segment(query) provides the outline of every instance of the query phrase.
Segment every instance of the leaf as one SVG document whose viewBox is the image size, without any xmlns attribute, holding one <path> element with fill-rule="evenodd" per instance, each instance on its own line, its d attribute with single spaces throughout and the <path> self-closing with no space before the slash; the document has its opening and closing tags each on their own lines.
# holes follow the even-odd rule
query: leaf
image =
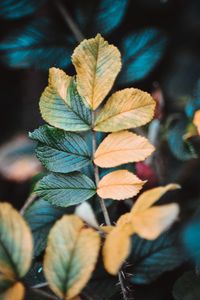
<svg viewBox="0 0 200 300">
<path fill-rule="evenodd" d="M 121 68 L 121 57 L 119 52 L 117 48 L 112 45 L 109 45 L 108 42 L 103 39 L 99 33 L 96 37 L 88 40 L 84 40 L 74 51 L 72 57 L 72 61 L 75 67 L 77 74 L 77 88 L 79 93 L 87 102 L 94 111 L 100 104 L 104 99 L 112 87 L 115 79 Z"/>
<path fill-rule="evenodd" d="M 10 204 L 6 203 L 0 203 L 0 273 L 6 276 L 11 279 L 21 278 L 25 275 L 29 268 L 31 263 L 32 257 L 32 239 L 30 231 L 28 227 L 25 222 L 20 215 Z"/>
<path fill-rule="evenodd" d="M 200 291 L 200 277 L 196 275 L 194 271 L 188 271 L 190 272 L 185 272 L 176 282 L 173 288 L 173 295 L 175 300 L 195 300 L 199 299 Z"/>
<path fill-rule="evenodd" d="M 57 206 L 66 207 L 74 205 L 81 203 L 90 198 L 96 193 L 96 189 L 95 185 L 91 179 L 85 175 L 78 172 L 74 172 L 66 175 L 58 174 L 51 174 L 44 177 L 39 181 L 35 188 L 37 195 L 48 201 L 52 204 Z"/>
<path fill-rule="evenodd" d="M 110 274 L 115 275 L 117 274 L 120 268 L 129 254 L 131 245 L 129 233 L 121 226 L 122 227 L 116 227 L 107 235 L 103 248 L 103 259 L 105 268 Z"/>
<path fill-rule="evenodd" d="M 74 44 L 72 40 L 70 39 L 68 34 L 63 34 L 62 26 L 59 26 L 59 22 L 54 22 L 47 19 L 43 17 L 35 20 L 26 25 L 19 29 L 7 35 L 5 39 L 1 41 L 0 48 L 1 63 L 12 68 L 35 68 L 39 69 L 46 70 L 53 66 L 65 68 L 70 64 L 70 57 Z M 39 1 L 30 1 L 35 3 Z"/>
<path fill-rule="evenodd" d="M 118 131 L 126 129 L 133 128 L 144 125 L 149 122 L 150 122 L 153 117 L 155 106 L 155 102 L 149 94 L 138 89 L 129 88 L 117 92 L 112 95 L 108 100 L 104 106 L 97 115 L 94 130 L 98 131 L 109 132 Z"/>
<path fill-rule="evenodd" d="M 93 0 L 85 2 L 79 1 L 76 7 L 76 16 L 77 22 L 83 33 L 92 36 L 99 32 L 104 35 L 110 33 L 118 27 L 122 21 L 127 9 L 128 4 L 128 0 L 117 0 L 114 2 L 110 0 L 106 0 L 96 1 Z"/>
<path fill-rule="evenodd" d="M 174 222 L 177 218 L 179 213 L 179 206 L 175 203 L 171 203 L 173 204 L 169 204 L 160 206 L 152 207 L 144 211 L 134 215 L 134 218 L 132 215 L 132 224 L 134 232 L 135 232 L 141 237 L 149 240 L 153 240 L 157 238 L 162 233 L 168 229 Z"/>
<path fill-rule="evenodd" d="M 0 5 L 0 17 L 5 19 L 16 20 L 30 15 L 36 12 L 45 1 L 45 0 L 34 1 L 26 0 L 1 0 Z"/>
<path fill-rule="evenodd" d="M 41 199 L 40 199 L 36 201 L 30 206 L 28 208 L 25 212 L 24 217 L 28 224 L 31 229 L 34 241 L 34 256 L 38 256 L 45 249 L 47 241 L 47 237 L 51 228 L 57 220 L 61 218 L 67 211 L 66 209 L 62 209 L 54 206 L 48 202 Z M 68 211 L 69 213 L 69 208 Z"/>
<path fill-rule="evenodd" d="M 24 298 L 25 290 L 23 285 L 21 282 L 17 282 L 15 283 L 1 276 L 0 277 L 0 299 L 3 300 L 23 300 Z"/>
<path fill-rule="evenodd" d="M 163 196 L 166 192 L 180 188 L 180 185 L 172 183 L 165 186 L 157 187 L 144 192 L 139 196 L 132 209 L 131 208 L 131 213 L 134 214 L 141 212 L 149 208 Z"/>
<path fill-rule="evenodd" d="M 90 129 L 91 114 L 88 108 L 84 104 L 81 98 L 78 94 L 76 88 L 76 84 L 73 79 L 62 71 L 54 68 L 51 68 L 49 72 L 49 85 L 44 91 L 40 99 L 40 109 L 43 119 L 51 125 L 67 131 L 84 131 Z"/>
<path fill-rule="evenodd" d="M 173 155 L 179 160 L 186 161 L 194 158 L 198 158 L 192 145 L 188 142 L 184 141 L 183 137 L 186 132 L 186 128 L 188 124 L 188 120 L 184 117 L 180 117 L 180 119 L 178 119 L 172 124 L 170 124 L 170 128 L 168 130 L 167 139 L 169 147 Z"/>
<path fill-rule="evenodd" d="M 95 214 L 94 210 L 93 210 L 91 205 L 87 202 L 83 202 L 75 208 L 75 212 L 73 212 L 89 225 L 94 228 L 99 229 L 99 225 L 97 220 Z"/>
<path fill-rule="evenodd" d="M 154 151 L 154 147 L 150 144 L 146 138 L 137 135 L 128 131 L 120 131 L 122 132 L 112 133 L 107 136 L 99 146 L 95 153 L 94 158 L 94 163 L 99 166 L 103 168 L 115 167 L 121 164 L 132 162 L 137 162 L 145 159 Z"/>
<path fill-rule="evenodd" d="M 121 84 L 133 82 L 140 80 L 146 77 L 153 69 L 157 64 L 162 57 L 164 53 L 165 49 L 167 45 L 167 38 L 165 34 L 159 30 L 155 28 L 148 28 L 146 29 L 140 30 L 132 33 L 124 38 L 121 45 L 122 52 L 123 66 L 120 76 L 119 80 Z"/>
<path fill-rule="evenodd" d="M 185 260 L 185 255 L 182 250 L 182 246 L 178 245 L 178 235 L 174 232 L 168 231 L 155 240 L 151 241 L 144 240 L 135 235 L 132 239 L 132 249 L 131 253 L 129 257 L 129 264 L 131 265 L 127 270 L 128 273 L 132 273 L 131 282 L 135 284 L 148 284 L 157 279 L 161 275 L 165 272 L 172 270 L 176 268 L 182 264 Z"/>
<path fill-rule="evenodd" d="M 90 228 L 84 228 L 84 224 L 79 217 L 73 215 L 71 216 L 65 216 L 60 220 L 56 224 L 51 231 L 49 237 L 44 262 L 44 267 L 45 275 L 52 290 L 62 299 L 71 299 L 79 294 L 89 280 L 95 267 L 100 246 L 100 238 L 97 232 Z"/>
<path fill-rule="evenodd" d="M 36 154 L 38 158 L 47 169 L 54 172 L 67 173 L 80 169 L 83 167 L 88 165 L 91 161 L 90 154 L 86 143 L 83 138 L 79 135 L 75 133 L 65 132 L 59 129 L 45 125 L 40 127 L 33 132 L 29 134 L 29 137 L 39 142 L 36 150 Z"/>
<path fill-rule="evenodd" d="M 190 222 L 188 222 L 185 226 L 182 233 L 182 238 L 183 244 L 187 252 L 196 264 L 199 265 L 200 263 L 200 249 L 199 245 L 200 233 L 200 226 L 199 211 L 197 211 L 197 212 Z"/>
<path fill-rule="evenodd" d="M 105 199 L 109 198 L 117 200 L 122 200 L 133 197 L 134 196 L 140 191 L 145 181 L 141 181 L 137 176 L 130 172 L 126 170 L 118 170 L 113 172 L 112 172 L 104 176 L 100 181 L 97 188 L 97 193 L 101 198 Z"/>
<path fill-rule="evenodd" d="M 193 121 L 194 125 L 198 128 L 197 129 L 200 136 L 200 110 L 197 110 L 194 115 Z"/>
</svg>

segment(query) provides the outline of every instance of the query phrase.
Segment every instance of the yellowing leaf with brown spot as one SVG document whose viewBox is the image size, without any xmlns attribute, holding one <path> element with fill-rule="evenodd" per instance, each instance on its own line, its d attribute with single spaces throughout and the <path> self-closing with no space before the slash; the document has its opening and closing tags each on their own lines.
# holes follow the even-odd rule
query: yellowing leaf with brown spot
<svg viewBox="0 0 200 300">
<path fill-rule="evenodd" d="M 197 110 L 194 115 L 193 121 L 194 125 L 198 128 L 197 129 L 200 136 L 200 110 Z"/>
<path fill-rule="evenodd" d="M 118 271 L 129 254 L 130 250 L 131 243 L 130 240 L 129 235 L 126 230 L 125 231 L 123 227 L 116 227 L 107 235 L 103 248 L 103 258 L 105 269 L 111 274 L 116 275 Z"/>
<path fill-rule="evenodd" d="M 6 277 L 10 279 L 15 280 L 24 277 L 28 270 L 31 264 L 32 258 L 32 253 L 33 247 L 32 236 L 29 228 L 24 220 L 18 212 L 8 203 L 0 203 L 0 274 L 2 274 Z"/>
<path fill-rule="evenodd" d="M 104 176 L 100 181 L 97 188 L 97 193 L 100 197 L 104 199 L 109 198 L 117 200 L 122 200 L 133 197 L 134 196 L 140 191 L 145 182 L 146 181 L 141 181 L 137 176 L 130 172 L 126 170 L 118 170 L 110 173 Z"/>
<path fill-rule="evenodd" d="M 146 138 L 140 136 L 128 131 L 122 131 L 120 132 L 112 133 L 107 136 L 99 146 L 95 153 L 94 158 L 94 163 L 99 166 L 103 168 L 115 167 L 116 166 L 130 162 L 136 162 L 141 161 L 147 158 L 154 151 L 154 147 L 150 144 Z"/>
<path fill-rule="evenodd" d="M 97 232 L 90 228 L 85 228 L 83 222 L 79 217 L 74 215 L 68 216 L 66 215 L 56 223 L 50 232 L 48 243 L 44 260 L 44 272 L 50 287 L 55 293 L 59 297 L 66 300 L 71 299 L 78 296 L 89 280 L 95 267 L 98 256 L 100 245 L 100 238 Z"/>
<path fill-rule="evenodd" d="M 171 190 L 179 189 L 180 187 L 180 185 L 171 183 L 165 186 L 157 187 L 144 192 L 140 195 L 136 202 L 133 206 L 131 210 L 131 213 L 134 214 L 147 209 L 153 205 L 156 202 L 167 192 Z"/>
<path fill-rule="evenodd" d="M 155 106 L 155 102 L 151 96 L 151 95 L 138 89 L 130 88 L 125 89 L 115 93 L 110 97 L 104 106 L 97 115 L 94 130 L 98 131 L 107 132 L 113 132 L 133 128 L 144 125 L 149 122 L 153 118 Z"/>
<path fill-rule="evenodd" d="M 0 299 L 3 300 L 22 300 L 24 299 L 25 289 L 22 283 L 19 282 L 15 283 L 11 283 L 11 282 L 7 284 L 11 285 L 1 293 L 0 294 Z M 2 282 L 0 284 L 0 286 L 2 286 Z M 2 279 L 3 278 L 0 278 L 1 281 Z"/>
<path fill-rule="evenodd" d="M 98 107 L 108 93 L 112 87 L 115 79 L 121 68 L 121 57 L 120 53 L 117 48 L 112 45 L 109 45 L 108 42 L 103 39 L 99 33 L 95 38 L 90 39 L 82 41 L 78 47 L 74 51 L 72 57 L 72 61 L 75 67 L 77 74 L 78 93 L 87 101 L 90 107 L 94 110 Z"/>
<path fill-rule="evenodd" d="M 152 207 L 144 211 L 134 215 L 132 215 L 132 225 L 134 229 L 135 234 L 136 233 L 141 237 L 145 239 L 152 240 L 156 239 L 159 235 L 168 229 L 177 218 L 179 213 L 179 207 L 176 203 L 172 203 L 172 204 L 165 205 Z"/>
</svg>

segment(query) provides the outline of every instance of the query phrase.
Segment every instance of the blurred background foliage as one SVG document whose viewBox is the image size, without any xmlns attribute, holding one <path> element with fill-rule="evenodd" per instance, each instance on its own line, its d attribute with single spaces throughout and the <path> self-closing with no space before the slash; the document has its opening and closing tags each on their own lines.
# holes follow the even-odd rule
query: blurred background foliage
<svg viewBox="0 0 200 300">
<path fill-rule="evenodd" d="M 160 202 L 177 201 L 181 207 L 180 223 L 174 229 L 154 242 L 141 241 L 137 236 L 133 241 L 133 245 L 137 244 L 130 257 L 131 265 L 127 267 L 132 275 L 129 281 L 134 284 L 135 299 L 164 300 L 176 299 L 187 300 L 199 300 L 195 293 L 189 298 L 181 296 L 188 293 L 181 288 L 187 281 L 197 285 L 199 279 L 194 280 L 194 271 L 200 262 L 200 235 L 200 183 L 199 168 L 200 138 L 192 121 L 195 113 L 200 107 L 200 1 L 196 0 L 75 0 L 0 0 L 0 64 L 1 72 L 0 147 L 0 199 L 11 202 L 20 209 L 42 169 L 34 155 L 34 145 L 27 137 L 27 133 L 42 124 L 38 106 L 39 98 L 48 81 L 48 68 L 53 66 L 61 68 L 70 74 L 75 73 L 69 61 L 73 50 L 82 39 L 92 37 L 99 32 L 111 43 L 115 44 L 120 50 L 122 54 L 123 67 L 114 87 L 115 90 L 133 86 L 150 92 L 157 102 L 156 115 L 150 126 L 143 128 L 141 133 L 147 136 L 157 149 L 153 157 L 145 162 L 135 164 L 135 171 L 140 178 L 149 180 L 147 188 L 171 182 L 181 183 L 182 189 L 162 198 Z M 97 285 L 106 292 L 104 298 L 99 298 L 92 294 L 93 299 L 110 299 L 115 291 L 115 281 L 108 276 L 99 282 L 99 277 L 102 278 L 101 271 L 86 290 L 93 293 Z M 127 204 L 120 204 L 112 210 L 113 219 L 127 210 Z M 48 232 L 50 226 L 61 212 L 57 210 L 52 213 L 52 218 L 48 220 L 44 231 Z M 31 210 L 27 215 L 27 220 L 31 225 Z M 108 291 L 104 287 L 109 284 L 114 288 Z M 188 270 L 178 281 L 174 287 L 177 278 Z M 33 267 L 33 274 L 37 273 L 38 268 Z M 38 203 L 38 212 L 42 208 Z M 42 207 L 48 205 L 41 202 Z M 113 299 L 117 299 L 115 294 Z"/>
</svg>

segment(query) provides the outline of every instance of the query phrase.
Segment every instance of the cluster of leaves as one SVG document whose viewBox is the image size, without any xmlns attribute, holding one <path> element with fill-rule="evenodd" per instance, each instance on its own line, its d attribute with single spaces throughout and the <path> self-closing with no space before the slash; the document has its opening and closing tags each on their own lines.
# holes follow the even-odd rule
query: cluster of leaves
<svg viewBox="0 0 200 300">
<path fill-rule="evenodd" d="M 29 223 L 33 233 L 34 243 L 34 251 L 30 231 L 18 213 L 7 204 L 2 204 L 2 221 L 0 270 L 2 277 L 1 283 L 2 299 L 12 299 L 12 291 L 17 299 L 23 299 L 24 289 L 21 281 L 30 267 L 32 252 L 37 256 L 46 248 L 43 267 L 45 276 L 52 291 L 61 299 L 73 299 L 78 296 L 93 274 L 100 251 L 101 237 L 104 241 L 103 250 L 103 258 L 105 269 L 111 274 L 116 275 L 131 251 L 131 238 L 135 233 L 142 238 L 149 240 L 157 239 L 177 218 L 179 211 L 178 205 L 174 203 L 166 205 L 152 207 L 166 191 L 180 188 L 174 184 L 153 189 L 141 194 L 131 211 L 121 216 L 114 227 L 112 227 L 104 199 L 123 200 L 128 199 L 138 194 L 145 182 L 126 169 L 125 164 L 144 160 L 154 151 L 154 147 L 149 143 L 147 139 L 128 130 L 148 123 L 153 117 L 155 102 L 149 94 L 138 89 L 130 88 L 116 92 L 109 97 L 106 103 L 102 105 L 103 101 L 108 94 L 121 67 L 121 57 L 117 48 L 108 44 L 99 34 L 94 38 L 85 40 L 75 49 L 72 58 L 77 74 L 73 77 L 66 75 L 61 69 L 51 68 L 49 75 L 49 82 L 40 99 L 40 109 L 42 116 L 51 126 L 47 125 L 42 126 L 30 133 L 30 137 L 38 142 L 36 152 L 37 156 L 42 163 L 50 172 L 41 179 L 35 186 L 35 192 L 41 199 L 34 202 L 25 213 L 25 218 Z M 85 217 L 80 208 L 89 198 L 93 203 L 99 196 L 101 207 L 105 218 L 106 226 L 99 226 L 90 206 L 86 206 L 87 213 Z M 77 204 L 81 205 L 75 211 L 76 215 L 66 215 L 71 207 Z M 20 227 L 13 227 L 16 218 Z M 4 233 L 8 226 L 10 235 Z M 155 276 L 159 275 L 159 270 L 155 270 Z M 49 233 L 48 240 L 46 247 L 46 239 Z M 168 265 L 168 270 L 174 267 Z M 20 242 L 22 235 L 24 242 Z"/>
</svg>

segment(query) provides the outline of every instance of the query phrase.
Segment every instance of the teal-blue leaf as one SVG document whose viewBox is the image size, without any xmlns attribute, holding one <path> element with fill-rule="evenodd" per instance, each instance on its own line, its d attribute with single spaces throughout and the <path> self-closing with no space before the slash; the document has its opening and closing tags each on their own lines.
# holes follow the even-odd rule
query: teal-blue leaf
<svg viewBox="0 0 200 300">
<path fill-rule="evenodd" d="M 131 281 L 136 284 L 148 284 L 155 280 L 162 274 L 167 271 L 173 270 L 182 264 L 184 260 L 184 255 L 182 250 L 181 252 L 181 247 L 177 243 L 178 238 L 177 234 L 168 231 L 160 236 L 160 237 L 153 241 L 149 241 L 142 239 L 135 235 L 132 240 L 132 251 L 128 261 L 132 265 L 129 269 L 128 272 L 132 274 Z"/>
<path fill-rule="evenodd" d="M 65 175 L 61 174 L 50 174 L 44 177 L 36 184 L 35 191 L 37 195 L 48 201 L 54 205 L 63 207 L 67 207 L 81 203 L 90 198 L 96 193 L 96 187 L 94 183 L 90 178 L 85 175 L 78 172 L 74 172 Z"/>
<path fill-rule="evenodd" d="M 36 0 L 38 1 L 32 0 L 1 0 L 0 3 L 0 16 L 1 18 L 13 20 L 20 19 L 20 18 L 28 16 L 36 12 L 43 3 L 47 1 L 45 0 Z"/>
<path fill-rule="evenodd" d="M 65 213 L 72 213 L 72 211 L 69 211 L 69 208 L 61 209 L 63 208 L 56 207 L 44 200 L 40 199 L 36 201 L 30 206 L 28 208 L 25 212 L 24 217 L 28 224 L 32 232 L 33 237 L 34 241 L 34 256 L 38 256 L 45 249 L 47 241 L 48 234 L 51 228 L 57 220 L 61 218 Z"/>
<path fill-rule="evenodd" d="M 176 282 L 173 288 L 173 295 L 175 300 L 196 300 L 200 299 L 200 277 L 196 275 L 194 271 L 190 271 L 185 273 L 176 281 Z"/>
<path fill-rule="evenodd" d="M 30 138 L 38 142 L 38 145 L 36 149 L 36 154 L 38 158 L 47 169 L 53 172 L 67 173 L 78 170 L 88 165 L 91 161 L 90 154 L 86 143 L 82 137 L 78 134 L 70 132 L 66 132 L 62 130 L 46 125 L 40 127 L 33 132 L 29 134 Z"/>
<path fill-rule="evenodd" d="M 94 0 L 90 1 L 79 1 L 76 6 L 76 18 L 79 25 L 81 29 L 86 36 L 90 36 L 96 35 L 99 31 L 103 35 L 110 33 L 118 27 L 122 21 L 127 9 L 128 4 L 128 0 L 114 0 L 116 1 L 109 0 L 105 0 L 97 1 Z"/>
<path fill-rule="evenodd" d="M 6 65 L 13 68 L 27 68 L 34 67 L 38 69 L 47 70 L 53 66 L 62 68 L 66 68 L 70 63 L 70 56 L 74 47 L 73 41 L 69 37 L 68 35 L 63 34 L 61 29 L 58 25 L 51 22 L 46 19 L 37 19 L 20 29 L 10 34 L 1 42 L 0 47 L 0 52 L 1 62 Z"/>
<path fill-rule="evenodd" d="M 185 161 L 189 160 L 193 158 L 197 158 L 197 155 L 194 148 L 193 147 L 189 142 L 185 141 L 184 140 L 184 135 L 186 132 L 186 128 L 188 124 L 188 120 L 182 116 L 178 119 L 172 121 L 168 129 L 167 138 L 168 144 L 171 151 L 174 156 L 179 160 Z"/>
<path fill-rule="evenodd" d="M 145 77 L 149 74 L 159 61 L 162 57 L 167 44 L 167 38 L 165 34 L 159 30 L 155 28 L 148 28 L 146 29 L 137 31 L 130 34 L 123 39 L 120 49 L 122 50 L 122 70 L 120 74 L 119 81 L 121 84 L 125 84 L 143 79 Z"/>
</svg>

